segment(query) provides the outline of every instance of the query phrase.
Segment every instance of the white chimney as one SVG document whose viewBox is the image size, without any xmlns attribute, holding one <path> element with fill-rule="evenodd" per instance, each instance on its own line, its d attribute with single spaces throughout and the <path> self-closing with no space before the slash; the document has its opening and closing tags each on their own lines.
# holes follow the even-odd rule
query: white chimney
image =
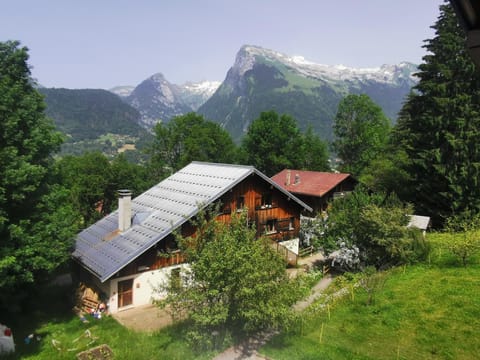
<svg viewBox="0 0 480 360">
<path fill-rule="evenodd" d="M 118 209 L 119 231 L 123 232 L 129 229 L 131 225 L 131 216 L 132 212 L 131 199 L 132 194 L 130 190 L 124 190 L 118 190 L 119 200 Z"/>
</svg>

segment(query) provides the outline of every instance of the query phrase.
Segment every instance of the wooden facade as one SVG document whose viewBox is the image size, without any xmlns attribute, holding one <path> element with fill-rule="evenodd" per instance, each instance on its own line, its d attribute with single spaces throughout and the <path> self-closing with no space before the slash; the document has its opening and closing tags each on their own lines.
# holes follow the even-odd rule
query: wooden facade
<svg viewBox="0 0 480 360">
<path fill-rule="evenodd" d="M 256 228 L 256 234 L 257 238 L 264 236 L 271 239 L 275 244 L 298 237 L 300 228 L 300 214 L 302 210 L 301 206 L 276 188 L 257 175 L 251 175 L 227 192 L 219 199 L 221 212 L 215 220 L 228 223 L 236 212 L 247 211 L 250 224 Z M 179 251 L 174 236 L 171 234 L 148 251 L 122 269 L 115 277 L 123 277 L 146 271 L 150 271 L 183 263 L 186 261 L 185 256 Z M 190 221 L 182 225 L 181 235 L 185 237 L 195 236 L 196 229 Z M 296 264 L 296 255 L 278 245 L 274 247 L 287 259 L 289 264 Z"/>
</svg>

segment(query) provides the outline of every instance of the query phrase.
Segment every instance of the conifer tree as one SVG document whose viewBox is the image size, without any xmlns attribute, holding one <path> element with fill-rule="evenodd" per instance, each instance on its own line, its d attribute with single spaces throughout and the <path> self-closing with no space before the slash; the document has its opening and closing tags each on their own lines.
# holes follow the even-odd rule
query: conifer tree
<svg viewBox="0 0 480 360">
<path fill-rule="evenodd" d="M 437 21 L 432 27 L 435 31 L 435 38 L 426 41 L 424 48 L 428 50 L 418 71 L 419 82 L 410 95 L 401 111 L 394 138 L 399 147 L 405 150 L 409 158 L 406 169 L 412 178 L 409 187 L 409 200 L 416 204 L 417 212 L 433 217 L 435 226 L 441 226 L 446 217 L 468 211 L 476 213 L 480 210 L 480 76 L 467 52 L 465 45 L 465 34 L 460 27 L 450 4 L 440 5 L 440 15 Z"/>
</svg>

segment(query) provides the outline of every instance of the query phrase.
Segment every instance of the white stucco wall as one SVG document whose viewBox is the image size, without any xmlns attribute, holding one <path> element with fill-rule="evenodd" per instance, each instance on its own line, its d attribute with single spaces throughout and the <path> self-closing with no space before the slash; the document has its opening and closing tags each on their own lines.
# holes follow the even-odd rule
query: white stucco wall
<svg viewBox="0 0 480 360">
<path fill-rule="evenodd" d="M 147 271 L 134 275 L 117 278 L 110 280 L 108 284 L 106 284 L 109 288 L 108 292 L 109 296 L 108 306 L 111 313 L 114 313 L 124 309 L 150 304 L 151 304 L 154 297 L 159 299 L 165 296 L 167 294 L 155 294 L 154 289 L 158 287 L 160 284 L 164 284 L 168 281 L 168 277 L 171 271 L 179 268 L 184 269 L 189 265 L 185 264 L 182 264 L 151 271 Z M 128 279 L 133 279 L 133 300 L 132 305 L 118 309 L 118 282 Z"/>
</svg>

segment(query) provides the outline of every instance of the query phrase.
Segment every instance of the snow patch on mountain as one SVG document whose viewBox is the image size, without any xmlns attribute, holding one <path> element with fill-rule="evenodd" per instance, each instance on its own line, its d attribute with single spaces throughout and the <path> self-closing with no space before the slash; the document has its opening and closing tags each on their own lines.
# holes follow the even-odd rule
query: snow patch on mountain
<svg viewBox="0 0 480 360">
<path fill-rule="evenodd" d="M 109 91 L 123 98 L 129 96 L 135 88 L 135 86 L 126 85 L 124 86 L 117 86 L 113 88 L 109 89 Z"/>
<path fill-rule="evenodd" d="M 201 93 L 206 94 L 212 94 L 217 90 L 221 83 L 222 82 L 216 81 L 205 81 L 197 83 L 188 82 L 183 85 L 182 86 L 187 90 L 193 93 L 197 93 L 197 94 Z"/>
<path fill-rule="evenodd" d="M 185 104 L 191 107 L 195 111 L 213 95 L 220 85 L 222 83 L 218 81 L 203 81 L 196 83 L 192 82 L 188 82 L 182 85 L 177 86 L 177 91 L 179 96 Z"/>
<path fill-rule="evenodd" d="M 416 69 L 415 65 L 407 62 L 403 62 L 397 65 L 383 65 L 379 67 L 365 68 L 358 68 L 348 67 L 344 65 L 328 65 L 315 63 L 305 59 L 303 56 L 291 56 L 267 49 L 256 46 L 247 45 L 242 47 L 236 62 L 234 66 L 237 70 L 238 74 L 242 75 L 253 67 L 256 57 L 260 57 L 267 61 L 282 63 L 290 69 L 304 76 L 319 79 L 337 81 L 374 81 L 382 83 L 396 83 L 401 79 L 409 81 L 416 81 L 415 77 L 410 73 Z"/>
</svg>

